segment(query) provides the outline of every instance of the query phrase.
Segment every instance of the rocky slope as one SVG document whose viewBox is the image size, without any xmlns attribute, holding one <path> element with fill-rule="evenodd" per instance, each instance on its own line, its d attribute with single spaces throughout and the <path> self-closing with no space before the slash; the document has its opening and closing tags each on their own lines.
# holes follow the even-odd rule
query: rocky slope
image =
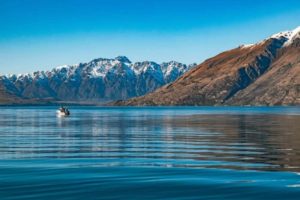
<svg viewBox="0 0 300 200">
<path fill-rule="evenodd" d="M 164 86 L 154 92 L 144 96 L 131 99 L 127 101 L 120 101 L 115 103 L 115 105 L 300 105 L 300 27 L 292 31 L 283 32 L 272 36 L 256 44 L 250 45 L 244 45 L 239 47 L 222 53 L 206 61 L 194 68 L 172 83 Z"/>
<path fill-rule="evenodd" d="M 158 64 L 154 62 L 142 62 L 132 63 L 127 57 L 118 57 L 114 59 L 96 59 L 88 63 L 82 63 L 75 65 L 57 67 L 50 71 L 39 71 L 31 74 L 9 75 L 0 77 L 0 85 L 2 89 L 2 101 L 12 99 L 3 92 L 8 93 L 22 99 L 48 99 L 68 101 L 95 101 L 99 102 L 124 99 L 137 96 L 143 95 L 156 89 L 168 83 L 172 82 L 195 65 L 185 65 L 174 61 L 166 63 Z"/>
<path fill-rule="evenodd" d="M 13 103 L 17 101 L 18 100 L 16 96 L 14 96 L 6 91 L 3 85 L 0 84 L 0 104 L 2 103 L 9 102 L 9 101 Z"/>
</svg>

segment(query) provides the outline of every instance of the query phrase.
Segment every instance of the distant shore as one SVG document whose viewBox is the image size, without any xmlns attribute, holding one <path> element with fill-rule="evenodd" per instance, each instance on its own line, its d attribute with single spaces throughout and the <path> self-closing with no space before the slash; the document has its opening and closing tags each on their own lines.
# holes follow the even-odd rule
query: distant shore
<svg viewBox="0 0 300 200">
<path fill-rule="evenodd" d="M 76 101 L 54 101 L 36 100 L 32 101 L 24 100 L 25 101 L 11 102 L 0 102 L 0 107 L 13 106 L 62 106 L 60 105 L 69 106 L 94 106 L 115 107 L 300 107 L 300 105 L 226 105 L 228 104 L 220 105 L 124 105 L 118 104 L 118 101 L 104 102 L 96 102 Z"/>
<path fill-rule="evenodd" d="M 87 102 L 83 102 L 65 101 L 46 101 L 40 100 L 32 101 L 28 101 L 24 100 L 26 101 L 16 102 L 0 102 L 0 106 L 2 107 L 9 106 L 58 106 L 62 105 L 71 106 L 104 106 L 105 104 L 105 103 Z"/>
</svg>

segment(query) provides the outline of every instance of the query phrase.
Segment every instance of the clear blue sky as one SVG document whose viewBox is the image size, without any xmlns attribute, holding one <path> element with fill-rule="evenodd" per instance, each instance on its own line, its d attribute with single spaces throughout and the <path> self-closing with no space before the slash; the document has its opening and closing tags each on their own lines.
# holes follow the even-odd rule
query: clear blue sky
<svg viewBox="0 0 300 200">
<path fill-rule="evenodd" d="M 293 29 L 300 25 L 300 0 L 295 0 L 0 0 L 0 74 L 29 72 L 48 69 L 59 65 L 86 62 L 94 58 L 103 57 L 111 58 L 121 55 L 127 56 L 133 61 L 151 60 L 158 62 L 174 60 L 186 63 L 199 62 L 220 52 L 237 46 L 244 43 L 254 43 L 274 33 L 285 30 Z"/>
</svg>

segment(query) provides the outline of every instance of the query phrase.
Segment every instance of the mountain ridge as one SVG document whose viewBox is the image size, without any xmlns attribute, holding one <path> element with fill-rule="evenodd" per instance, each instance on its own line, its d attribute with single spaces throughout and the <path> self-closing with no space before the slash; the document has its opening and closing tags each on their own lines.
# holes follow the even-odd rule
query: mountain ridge
<svg viewBox="0 0 300 200">
<path fill-rule="evenodd" d="M 258 105 L 300 105 L 300 61 L 299 56 L 300 42 L 300 29 L 299 27 L 292 31 L 281 32 L 255 44 L 245 45 L 226 51 L 206 60 L 170 84 L 168 84 L 147 95 L 130 99 L 126 101 L 121 101 L 114 103 L 114 105 L 137 106 L 145 106 L 149 105 L 153 106 L 164 105 Z"/>
<path fill-rule="evenodd" d="M 175 61 L 165 62 L 160 64 L 150 61 L 137 62 L 133 63 L 125 56 L 119 56 L 113 59 L 98 58 L 86 63 L 81 63 L 73 65 L 65 65 L 54 68 L 48 71 L 38 71 L 31 73 L 15 75 L 0 76 L 0 85 L 3 91 L 7 91 L 2 96 L 9 93 L 21 99 L 52 99 L 56 101 L 60 100 L 67 101 L 109 101 L 123 99 L 127 99 L 131 97 L 143 95 L 158 88 L 165 84 L 173 81 L 191 68 L 196 64 L 186 65 Z"/>
</svg>

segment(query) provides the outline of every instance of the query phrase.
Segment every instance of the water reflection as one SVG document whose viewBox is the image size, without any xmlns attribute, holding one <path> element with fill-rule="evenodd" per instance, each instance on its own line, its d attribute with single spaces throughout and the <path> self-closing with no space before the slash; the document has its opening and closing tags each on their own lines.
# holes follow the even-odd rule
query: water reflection
<svg viewBox="0 0 300 200">
<path fill-rule="evenodd" d="M 180 127 L 184 126 L 206 132 L 211 133 L 209 137 L 211 141 L 215 141 L 215 148 L 221 148 L 223 152 L 214 152 L 213 155 L 219 159 L 225 160 L 261 163 L 271 165 L 265 169 L 272 170 L 292 170 L 299 171 L 300 163 L 300 115 L 283 115 L 279 114 L 275 115 L 268 115 L 262 114 L 260 115 L 212 115 L 199 116 L 187 117 L 171 121 L 169 123 Z M 193 138 L 194 141 L 199 141 L 202 139 L 198 138 Z M 212 151 L 207 153 L 211 155 Z"/>
<path fill-rule="evenodd" d="M 248 169 L 275 171 L 274 170 L 300 171 L 300 116 L 297 109 L 292 112 L 268 113 L 263 114 L 258 112 L 252 113 L 244 112 L 242 107 L 240 112 L 231 113 L 210 111 L 203 113 L 193 108 L 181 109 L 133 109 L 129 110 L 115 109 L 72 109 L 72 116 L 68 118 L 56 118 L 52 108 L 18 109 L 1 109 L 0 128 L 0 159 L 64 159 L 66 166 L 73 158 L 72 165 L 82 165 L 81 161 L 89 159 L 87 165 L 109 166 L 113 165 L 122 166 L 147 166 L 170 167 L 203 168 Z"/>
</svg>

